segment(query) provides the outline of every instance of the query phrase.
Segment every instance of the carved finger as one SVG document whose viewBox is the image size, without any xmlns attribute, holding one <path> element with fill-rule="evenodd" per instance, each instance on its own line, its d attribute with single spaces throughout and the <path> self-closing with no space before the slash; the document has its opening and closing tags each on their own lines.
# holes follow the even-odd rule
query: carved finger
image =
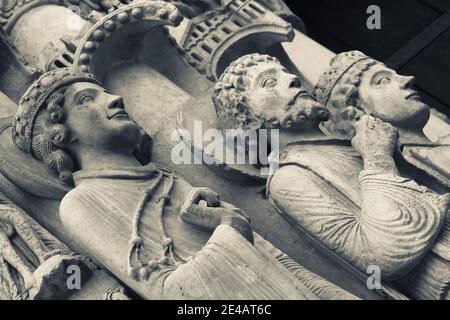
<svg viewBox="0 0 450 320">
<path fill-rule="evenodd" d="M 220 213 L 216 210 L 224 210 L 220 208 L 212 208 L 200 206 L 200 205 L 193 204 L 187 208 L 181 215 L 181 219 L 185 222 L 201 227 L 209 229 L 213 229 L 219 225 L 220 221 Z"/>
<path fill-rule="evenodd" d="M 220 199 L 217 193 L 216 193 L 210 189 L 206 188 L 194 188 L 189 194 L 185 202 L 186 206 L 189 206 L 193 204 L 199 204 L 200 201 L 203 200 L 211 207 L 215 207 L 219 206 L 220 202 Z"/>
<path fill-rule="evenodd" d="M 369 123 L 371 117 L 366 115 L 364 115 L 358 120 L 355 119 L 355 122 L 352 123 L 352 125 L 357 134 L 363 129 L 368 127 L 368 123 Z"/>
</svg>

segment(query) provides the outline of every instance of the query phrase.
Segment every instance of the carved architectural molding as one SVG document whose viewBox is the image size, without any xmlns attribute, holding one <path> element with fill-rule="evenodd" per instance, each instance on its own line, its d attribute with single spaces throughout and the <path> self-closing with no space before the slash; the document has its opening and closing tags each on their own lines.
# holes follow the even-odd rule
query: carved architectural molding
<svg viewBox="0 0 450 320">
<path fill-rule="evenodd" d="M 1 2 L 0 11 L 0 24 L 8 34 L 14 26 L 17 21 L 26 13 L 37 7 L 47 5 L 55 5 L 67 7 L 76 6 L 80 11 L 79 13 L 86 18 L 91 10 L 99 10 L 101 7 L 90 1 L 72 0 L 5 0 Z"/>
<path fill-rule="evenodd" d="M 128 5 L 123 6 L 98 20 L 86 33 L 80 42 L 76 51 L 73 65 L 83 71 L 88 71 L 94 73 L 97 77 L 102 78 L 102 72 L 104 72 L 105 58 L 113 59 L 113 57 L 108 57 L 107 51 L 112 49 L 108 44 L 111 40 L 114 46 L 138 34 L 143 35 L 150 30 L 154 28 L 166 26 L 177 26 L 181 22 L 183 18 L 173 4 L 161 1 L 136 1 Z M 135 44 L 139 39 L 134 39 Z"/>
<path fill-rule="evenodd" d="M 28 87 L 17 112 L 15 104 L 0 103 L 0 298 L 35 299 L 44 298 L 126 300 L 132 298 L 163 299 L 356 299 L 355 295 L 374 297 L 366 287 L 368 265 L 381 266 L 382 283 L 380 293 L 394 299 L 449 299 L 450 245 L 448 145 L 429 142 L 413 127 L 399 132 L 388 121 L 412 115 L 401 123 L 422 125 L 428 111 L 413 92 L 377 96 L 378 106 L 398 105 L 400 97 L 419 109 L 414 115 L 409 107 L 401 114 L 393 106 L 377 114 L 366 111 L 354 94 L 361 82 L 365 90 L 363 73 L 378 64 L 369 57 L 353 52 L 324 74 L 318 85 L 317 102 L 304 85 L 324 70 L 333 54 L 305 36 L 303 22 L 280 0 L 133 0 L 7 0 L 0 3 L 1 49 L 3 60 L 0 88 L 16 101 Z M 272 163 L 262 162 L 259 153 L 255 164 L 228 164 L 227 153 L 236 154 L 236 145 L 222 144 L 218 154 L 195 142 L 195 121 L 202 121 L 203 130 L 218 129 L 220 140 L 227 129 L 278 129 L 279 137 L 266 143 Z M 88 276 L 81 291 L 75 293 L 64 290 L 67 266 L 73 263 L 80 266 Z M 212 165 L 176 164 L 171 153 L 180 145 L 197 156 L 217 160 Z M 48 26 L 32 31 L 36 24 L 45 24 L 48 14 L 56 16 Z M 75 29 L 67 27 L 66 16 L 81 22 Z M 296 52 L 286 49 L 297 34 Z M 407 79 L 391 74 L 397 80 L 409 89 Z M 344 98 L 353 103 L 335 111 Z M 271 164 L 281 168 L 267 176 Z M 334 92 L 341 98 L 329 103 Z M 192 19 L 184 24 L 182 12 Z M 298 66 L 291 61 L 298 52 Z M 70 12 L 74 5 L 82 11 Z M 183 141 L 175 140 L 178 131 Z M 338 286 L 352 289 L 351 294 Z"/>
<path fill-rule="evenodd" d="M 213 81 L 217 79 L 229 63 L 238 57 L 247 53 L 244 48 L 251 46 L 252 50 L 266 51 L 271 45 L 292 40 L 294 36 L 292 26 L 256 1 L 250 0 L 234 0 L 228 2 L 224 7 L 204 14 L 193 19 L 190 23 L 181 42 L 181 46 L 184 51 L 184 55 L 188 63 L 209 79 Z"/>
</svg>

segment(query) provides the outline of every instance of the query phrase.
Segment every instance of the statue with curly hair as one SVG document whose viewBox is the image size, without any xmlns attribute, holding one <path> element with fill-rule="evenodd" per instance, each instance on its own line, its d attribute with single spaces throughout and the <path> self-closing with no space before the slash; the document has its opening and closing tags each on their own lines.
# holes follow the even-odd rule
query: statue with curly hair
<svg viewBox="0 0 450 320">
<path fill-rule="evenodd" d="M 152 163 L 142 166 L 132 154 L 139 140 L 139 127 L 126 113 L 122 98 L 105 90 L 93 76 L 75 70 L 59 69 L 43 74 L 24 94 L 13 122 L 13 140 L 17 147 L 47 164 L 64 181 L 74 180 L 75 188 L 65 196 L 60 206 L 60 217 L 69 237 L 79 244 L 89 256 L 93 257 L 112 272 L 138 294 L 147 299 L 284 299 L 355 298 L 343 290 L 302 268 L 262 238 L 253 232 L 246 214 L 231 204 L 221 201 L 216 193 L 206 188 L 196 188 L 167 170 Z"/>
<path fill-rule="evenodd" d="M 358 51 L 349 51 L 337 55 L 331 60 L 329 69 L 324 72 L 316 85 L 315 94 L 319 102 L 327 106 L 331 113 L 331 119 L 324 123 L 322 127 L 325 133 L 349 137 L 353 135 L 352 124 L 355 118 L 360 117 L 365 114 L 374 116 L 395 126 L 399 131 L 403 154 L 406 159 L 415 166 L 425 171 L 436 179 L 441 186 L 435 184 L 437 188 L 446 190 L 450 189 L 450 145 L 445 142 L 432 142 L 425 137 L 423 130 L 430 118 L 430 108 L 413 88 L 414 82 L 414 77 L 400 75 L 382 63 Z"/>
<path fill-rule="evenodd" d="M 238 59 L 231 64 L 216 83 L 213 98 L 221 129 L 228 129 L 237 128 L 245 130 L 267 128 L 281 128 L 289 130 L 304 129 L 310 129 L 324 120 L 328 119 L 328 111 L 313 99 L 311 95 L 302 87 L 299 79 L 294 74 L 289 74 L 276 58 L 271 56 L 258 54 L 251 54 Z M 302 100 L 301 104 L 296 102 Z M 282 76 L 278 80 L 277 76 Z"/>
<path fill-rule="evenodd" d="M 450 274 L 447 261 L 443 260 L 442 255 L 448 257 L 448 243 L 436 243 L 436 238 L 445 239 L 446 232 L 443 228 L 450 202 L 450 195 L 440 195 L 404 176 L 394 159 L 397 148 L 398 132 L 392 125 L 367 115 L 362 115 L 352 123 L 353 136 L 352 141 L 324 135 L 319 129 L 319 124 L 333 116 L 333 110 L 318 103 L 302 87 L 298 77 L 290 73 L 274 58 L 258 54 L 252 54 L 240 58 L 231 64 L 218 81 L 213 97 L 221 130 L 234 129 L 253 130 L 280 130 L 280 148 L 271 147 L 281 152 L 278 158 L 279 168 L 267 180 L 267 196 L 278 212 L 345 266 L 353 265 L 363 274 L 373 265 L 380 267 L 382 281 L 395 281 L 412 297 L 435 299 L 448 298 Z"/>
</svg>

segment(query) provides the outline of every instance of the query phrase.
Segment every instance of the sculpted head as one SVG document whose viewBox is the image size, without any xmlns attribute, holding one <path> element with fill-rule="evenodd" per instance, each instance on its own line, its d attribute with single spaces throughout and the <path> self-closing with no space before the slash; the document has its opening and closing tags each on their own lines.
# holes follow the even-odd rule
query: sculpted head
<svg viewBox="0 0 450 320">
<path fill-rule="evenodd" d="M 13 121 L 13 141 L 17 147 L 43 162 L 58 174 L 60 179 L 70 184 L 72 180 L 72 174 L 77 168 L 77 159 L 80 152 L 98 152 L 107 151 L 132 153 L 139 141 L 140 135 L 139 128 L 135 122 L 130 119 L 124 109 L 122 98 L 108 92 L 96 81 L 92 75 L 84 73 L 75 73 L 68 69 L 58 69 L 44 74 L 29 88 L 20 101 L 19 109 Z"/>
<path fill-rule="evenodd" d="M 377 117 L 400 128 L 411 129 L 422 129 L 428 121 L 430 116 L 429 108 L 421 99 L 417 92 L 413 90 L 414 78 L 400 75 L 383 64 L 357 51 L 353 51 L 340 54 L 334 57 L 330 63 L 330 67 L 321 77 L 315 89 L 315 95 L 318 101 L 327 106 L 331 113 L 331 120 L 324 125 L 331 133 L 348 133 L 349 125 L 356 115 L 367 114 Z"/>
<path fill-rule="evenodd" d="M 299 129 L 306 129 L 316 125 L 321 122 L 328 119 L 328 111 L 318 103 L 314 99 L 301 85 L 300 79 L 295 75 L 288 72 L 276 58 L 267 55 L 251 54 L 240 58 L 231 64 L 217 82 L 213 98 L 221 129 L 240 129 L 244 130 L 266 128 Z"/>
</svg>

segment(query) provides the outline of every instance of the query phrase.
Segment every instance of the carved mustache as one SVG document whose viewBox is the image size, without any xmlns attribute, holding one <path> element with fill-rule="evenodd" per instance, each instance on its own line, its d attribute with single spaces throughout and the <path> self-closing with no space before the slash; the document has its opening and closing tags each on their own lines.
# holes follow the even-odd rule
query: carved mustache
<svg viewBox="0 0 450 320">
<path fill-rule="evenodd" d="M 287 105 L 285 106 L 285 110 L 289 110 L 299 99 L 309 99 L 307 98 L 313 99 L 309 92 L 308 92 L 305 90 L 301 90 L 298 92 L 289 100 Z"/>
</svg>

